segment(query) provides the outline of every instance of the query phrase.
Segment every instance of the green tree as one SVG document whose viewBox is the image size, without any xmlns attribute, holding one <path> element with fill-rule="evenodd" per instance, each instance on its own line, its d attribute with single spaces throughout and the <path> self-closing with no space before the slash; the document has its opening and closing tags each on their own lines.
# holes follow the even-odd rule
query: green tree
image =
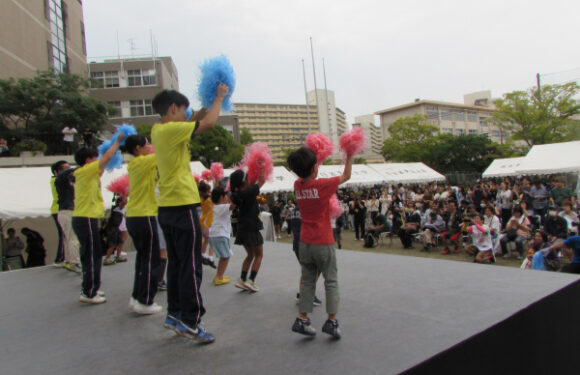
<svg viewBox="0 0 580 375">
<path fill-rule="evenodd" d="M 150 142 L 151 138 L 151 130 L 153 126 L 152 124 L 140 124 L 135 126 L 136 129 L 138 134 L 146 136 L 149 140 Z"/>
<path fill-rule="evenodd" d="M 428 155 L 428 151 L 431 146 L 436 141 L 439 130 L 437 127 L 425 123 L 428 116 L 417 114 L 413 116 L 400 118 L 391 125 L 389 127 L 390 138 L 384 141 L 382 153 L 386 160 L 405 162 L 414 162 L 424 160 Z"/>
<path fill-rule="evenodd" d="M 107 121 L 108 115 L 116 114 L 116 108 L 86 95 L 89 85 L 89 81 L 80 76 L 69 74 L 57 74 L 51 71 L 45 71 L 30 79 L 24 78 L 18 79 L 0 80 L 0 123 L 2 128 L 9 129 L 12 136 L 17 139 L 40 139 L 48 145 L 48 154 L 60 152 L 63 148 L 61 131 L 64 126 L 75 127 L 80 133 L 86 127 L 98 132 Z"/>
<path fill-rule="evenodd" d="M 353 164 L 366 164 L 366 162 L 367 162 L 365 158 L 361 157 L 355 157 L 353 160 Z"/>
<path fill-rule="evenodd" d="M 240 143 L 245 146 L 254 142 L 251 132 L 246 128 L 242 128 L 240 134 Z"/>
<path fill-rule="evenodd" d="M 525 141 L 528 146 L 578 139 L 578 122 L 571 117 L 580 113 L 580 101 L 575 98 L 580 91 L 580 87 L 576 82 L 557 85 L 545 85 L 539 90 L 535 88 L 524 91 L 516 91 L 504 94 L 503 98 L 494 101 L 496 108 L 490 121 L 504 130 L 512 131 L 512 139 Z"/>
<path fill-rule="evenodd" d="M 505 157 L 515 156 L 509 145 L 501 145 L 492 141 L 484 135 L 470 135 L 454 136 L 445 134 L 439 136 L 436 143 L 429 147 L 429 156 L 421 161 L 430 166 L 441 173 L 445 173 L 457 171 L 462 172 L 476 172 L 480 173 L 484 171 L 494 159 Z"/>
<path fill-rule="evenodd" d="M 192 160 L 200 160 L 205 166 L 209 168 L 212 162 L 220 161 L 225 168 L 230 167 L 242 160 L 244 150 L 243 146 L 235 141 L 230 133 L 221 126 L 217 125 L 211 130 L 197 135 L 191 140 L 190 145 Z"/>
</svg>

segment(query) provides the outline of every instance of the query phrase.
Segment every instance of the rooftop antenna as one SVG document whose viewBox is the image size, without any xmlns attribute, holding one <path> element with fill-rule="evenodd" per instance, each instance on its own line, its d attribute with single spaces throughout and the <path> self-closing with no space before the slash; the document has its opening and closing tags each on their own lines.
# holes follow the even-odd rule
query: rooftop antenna
<svg viewBox="0 0 580 375">
<path fill-rule="evenodd" d="M 118 59 L 120 59 L 120 48 L 119 37 L 119 33 L 117 29 L 116 34 L 117 50 L 118 55 Z"/>
<path fill-rule="evenodd" d="M 304 84 L 305 95 L 306 105 L 307 116 L 308 126 L 308 133 L 312 132 L 311 131 L 311 125 L 310 112 L 307 93 L 307 88 L 306 77 L 305 68 L 304 59 L 302 59 L 302 65 Z"/>
<path fill-rule="evenodd" d="M 135 55 L 135 49 L 136 51 L 135 42 L 135 38 L 130 38 L 126 41 L 128 41 L 130 45 L 131 53 L 132 57 L 136 56 Z"/>
<path fill-rule="evenodd" d="M 319 104 L 318 100 L 317 87 L 316 77 L 315 68 L 315 64 L 313 48 L 313 44 L 312 37 L 310 37 L 311 54 L 312 58 L 313 70 L 314 81 L 315 93 L 316 104 L 317 108 L 318 120 L 319 131 L 320 131 L 321 121 Z"/>
</svg>

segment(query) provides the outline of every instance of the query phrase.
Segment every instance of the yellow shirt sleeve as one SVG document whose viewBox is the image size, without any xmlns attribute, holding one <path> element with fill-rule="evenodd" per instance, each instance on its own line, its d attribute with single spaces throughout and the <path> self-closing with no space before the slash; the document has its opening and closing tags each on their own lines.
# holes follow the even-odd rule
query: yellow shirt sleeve
<svg viewBox="0 0 580 375">
<path fill-rule="evenodd" d="M 204 199 L 201 204 L 202 212 L 200 219 L 200 224 L 202 228 L 202 229 L 206 229 L 210 228 L 213 222 L 213 209 L 214 205 L 212 200 L 209 198 Z"/>
<path fill-rule="evenodd" d="M 52 202 L 50 210 L 51 215 L 52 214 L 57 214 L 59 210 L 58 199 L 58 195 L 55 184 L 56 177 L 52 176 L 50 180 L 50 184 L 52 196 Z"/>
<path fill-rule="evenodd" d="M 104 218 L 104 204 L 101 191 L 100 177 L 101 173 L 98 160 L 96 160 L 74 171 L 75 181 L 75 196 L 74 200 L 75 206 L 73 213 L 73 217 Z"/>
</svg>

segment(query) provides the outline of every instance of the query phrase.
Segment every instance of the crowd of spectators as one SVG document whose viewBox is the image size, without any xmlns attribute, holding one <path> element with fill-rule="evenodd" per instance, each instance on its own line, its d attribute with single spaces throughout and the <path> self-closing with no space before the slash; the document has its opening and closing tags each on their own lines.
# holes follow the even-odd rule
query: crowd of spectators
<svg viewBox="0 0 580 375">
<path fill-rule="evenodd" d="M 381 235 L 399 237 L 403 248 L 408 249 L 420 242 L 422 251 L 431 251 L 436 247 L 440 247 L 443 255 L 465 252 L 474 256 L 474 261 L 486 263 L 494 262 L 497 256 L 517 258 L 523 260 L 522 267 L 541 269 L 571 271 L 566 258 L 572 263 L 578 263 L 580 274 L 580 248 L 575 248 L 573 237 L 578 236 L 579 206 L 575 190 L 565 184 L 564 179 L 546 177 L 533 179 L 528 177 L 510 178 L 481 181 L 469 186 L 455 186 L 439 183 L 410 186 L 396 185 L 380 185 L 338 189 L 337 194 L 343 209 L 343 214 L 334 225 L 339 228 L 354 231 L 354 239 L 364 241 L 364 246 L 377 246 Z M 278 237 L 283 230 L 291 234 L 293 212 L 296 208 L 291 193 L 266 196 L 262 208 L 273 213 Z"/>
</svg>

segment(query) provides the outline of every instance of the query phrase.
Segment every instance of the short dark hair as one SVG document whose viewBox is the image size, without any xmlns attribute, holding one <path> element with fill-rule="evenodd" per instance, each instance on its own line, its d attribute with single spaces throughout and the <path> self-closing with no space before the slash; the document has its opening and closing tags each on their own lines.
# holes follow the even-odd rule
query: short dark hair
<svg viewBox="0 0 580 375">
<path fill-rule="evenodd" d="M 216 186 L 211 193 L 211 199 L 214 204 L 217 204 L 221 198 L 223 196 L 227 194 L 224 188 L 220 186 Z"/>
<path fill-rule="evenodd" d="M 166 115 L 169 108 L 172 104 L 176 104 L 178 106 L 184 106 L 189 107 L 189 100 L 182 94 L 175 90 L 163 90 L 154 97 L 152 101 L 152 106 L 156 113 L 162 116 Z"/>
<path fill-rule="evenodd" d="M 232 191 L 237 190 L 241 188 L 244 182 L 245 178 L 245 174 L 243 170 L 239 169 L 238 169 L 231 174 L 229 179 L 230 185 L 230 187 Z"/>
<path fill-rule="evenodd" d="M 203 181 L 200 181 L 198 188 L 199 192 L 206 194 L 207 193 L 211 190 L 211 188 L 208 184 Z"/>
<path fill-rule="evenodd" d="M 287 158 L 287 162 L 291 170 L 295 173 L 302 178 L 307 178 L 312 172 L 312 170 L 315 165 L 317 161 L 317 157 L 313 150 L 307 147 L 303 146 L 296 150 L 291 153 Z"/>
<path fill-rule="evenodd" d="M 51 165 L 51 172 L 54 174 L 52 175 L 56 174 L 62 170 L 62 166 L 65 164 L 68 164 L 68 162 L 64 160 L 60 160 L 55 163 Z"/>
<path fill-rule="evenodd" d="M 10 228 L 7 230 L 7 234 L 10 235 L 11 233 L 15 234 L 16 232 L 14 228 Z"/>
<path fill-rule="evenodd" d="M 78 150 L 75 153 L 74 157 L 77 164 L 77 165 L 82 166 L 81 167 L 85 165 L 87 157 L 88 158 L 98 157 L 99 154 L 97 149 L 93 147 L 83 147 Z"/>
<path fill-rule="evenodd" d="M 121 150 L 130 154 L 134 154 L 135 151 L 137 146 L 139 146 L 144 147 L 147 142 L 147 138 L 143 135 L 139 134 L 135 134 L 126 138 L 124 146 L 121 146 Z"/>
</svg>

